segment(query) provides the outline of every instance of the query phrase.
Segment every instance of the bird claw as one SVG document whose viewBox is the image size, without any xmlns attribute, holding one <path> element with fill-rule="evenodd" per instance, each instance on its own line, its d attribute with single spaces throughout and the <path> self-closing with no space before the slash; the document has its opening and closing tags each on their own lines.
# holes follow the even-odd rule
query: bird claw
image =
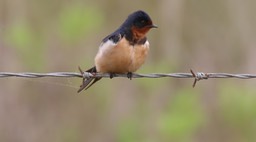
<svg viewBox="0 0 256 142">
<path fill-rule="evenodd" d="M 116 73 L 110 73 L 110 79 L 114 78 L 115 74 Z"/>
<path fill-rule="evenodd" d="M 133 73 L 132 72 L 128 72 L 127 75 L 128 79 L 132 80 Z"/>
</svg>

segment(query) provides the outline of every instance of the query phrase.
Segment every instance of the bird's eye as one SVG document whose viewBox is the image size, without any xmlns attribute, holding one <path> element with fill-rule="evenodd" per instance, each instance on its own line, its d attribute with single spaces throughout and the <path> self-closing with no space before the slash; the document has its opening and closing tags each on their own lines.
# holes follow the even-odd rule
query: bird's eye
<svg viewBox="0 0 256 142">
<path fill-rule="evenodd" d="M 145 23 L 145 20 L 141 20 L 141 23 Z"/>
</svg>

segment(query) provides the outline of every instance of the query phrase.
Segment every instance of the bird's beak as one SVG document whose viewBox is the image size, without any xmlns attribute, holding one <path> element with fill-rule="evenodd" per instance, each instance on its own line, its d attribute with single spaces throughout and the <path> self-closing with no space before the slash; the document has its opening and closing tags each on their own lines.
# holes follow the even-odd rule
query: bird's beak
<svg viewBox="0 0 256 142">
<path fill-rule="evenodd" d="M 158 28 L 158 26 L 153 24 L 149 26 L 151 27 L 149 28 Z"/>
</svg>

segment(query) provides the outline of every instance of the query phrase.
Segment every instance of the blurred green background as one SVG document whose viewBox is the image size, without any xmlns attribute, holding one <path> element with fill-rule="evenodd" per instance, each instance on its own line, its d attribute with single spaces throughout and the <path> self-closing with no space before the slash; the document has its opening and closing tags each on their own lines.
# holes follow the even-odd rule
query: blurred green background
<svg viewBox="0 0 256 142">
<path fill-rule="evenodd" d="M 221 79 L 212 79 L 200 81 L 195 88 L 192 88 L 193 79 L 175 79 L 171 78 L 153 79 L 135 79 L 131 81 L 124 78 L 104 79 L 96 85 L 80 94 L 76 92 L 82 80 L 77 78 L 45 78 L 35 79 L 13 78 L 1 78 L 0 83 L 0 142 L 86 142 L 157 142 L 161 141 L 166 142 L 174 141 L 179 142 L 252 142 L 256 141 L 256 99 L 255 80 Z M 79 64 L 84 70 L 94 65 L 94 57 L 103 38 L 120 26 L 129 14 L 139 9 L 145 10 L 160 28 L 149 31 L 148 38 L 151 45 L 150 54 L 145 64 L 138 72 L 143 73 L 157 73 L 187 72 L 191 69 L 206 72 L 256 73 L 256 25 L 256 0 L 217 0 L 213 1 L 197 0 L 154 0 L 128 1 L 108 0 L 104 1 L 74 0 L 0 0 L 0 71 L 13 72 L 52 72 L 59 71 L 76 72 Z"/>
</svg>

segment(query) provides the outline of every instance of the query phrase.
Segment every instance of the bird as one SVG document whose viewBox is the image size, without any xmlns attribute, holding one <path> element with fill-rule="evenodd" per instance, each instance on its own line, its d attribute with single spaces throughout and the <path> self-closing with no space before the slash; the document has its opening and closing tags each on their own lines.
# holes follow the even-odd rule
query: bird
<svg viewBox="0 0 256 142">
<path fill-rule="evenodd" d="M 144 63 L 149 51 L 149 43 L 147 39 L 146 35 L 150 29 L 157 27 L 152 21 L 149 15 L 145 11 L 139 10 L 130 14 L 117 30 L 105 37 L 100 45 L 97 53 L 94 60 L 95 66 L 85 71 L 92 74 L 101 73 L 109 73 L 111 78 L 113 78 L 114 74 L 127 74 L 127 76 L 130 80 L 132 77 L 132 73 L 138 70 Z M 101 79 L 101 77 L 96 77 L 94 78 L 83 78 L 82 84 L 77 92 L 81 92 L 82 90 L 86 90 L 90 87 L 95 83 Z M 83 70 L 79 67 L 80 72 L 83 74 Z"/>
</svg>

